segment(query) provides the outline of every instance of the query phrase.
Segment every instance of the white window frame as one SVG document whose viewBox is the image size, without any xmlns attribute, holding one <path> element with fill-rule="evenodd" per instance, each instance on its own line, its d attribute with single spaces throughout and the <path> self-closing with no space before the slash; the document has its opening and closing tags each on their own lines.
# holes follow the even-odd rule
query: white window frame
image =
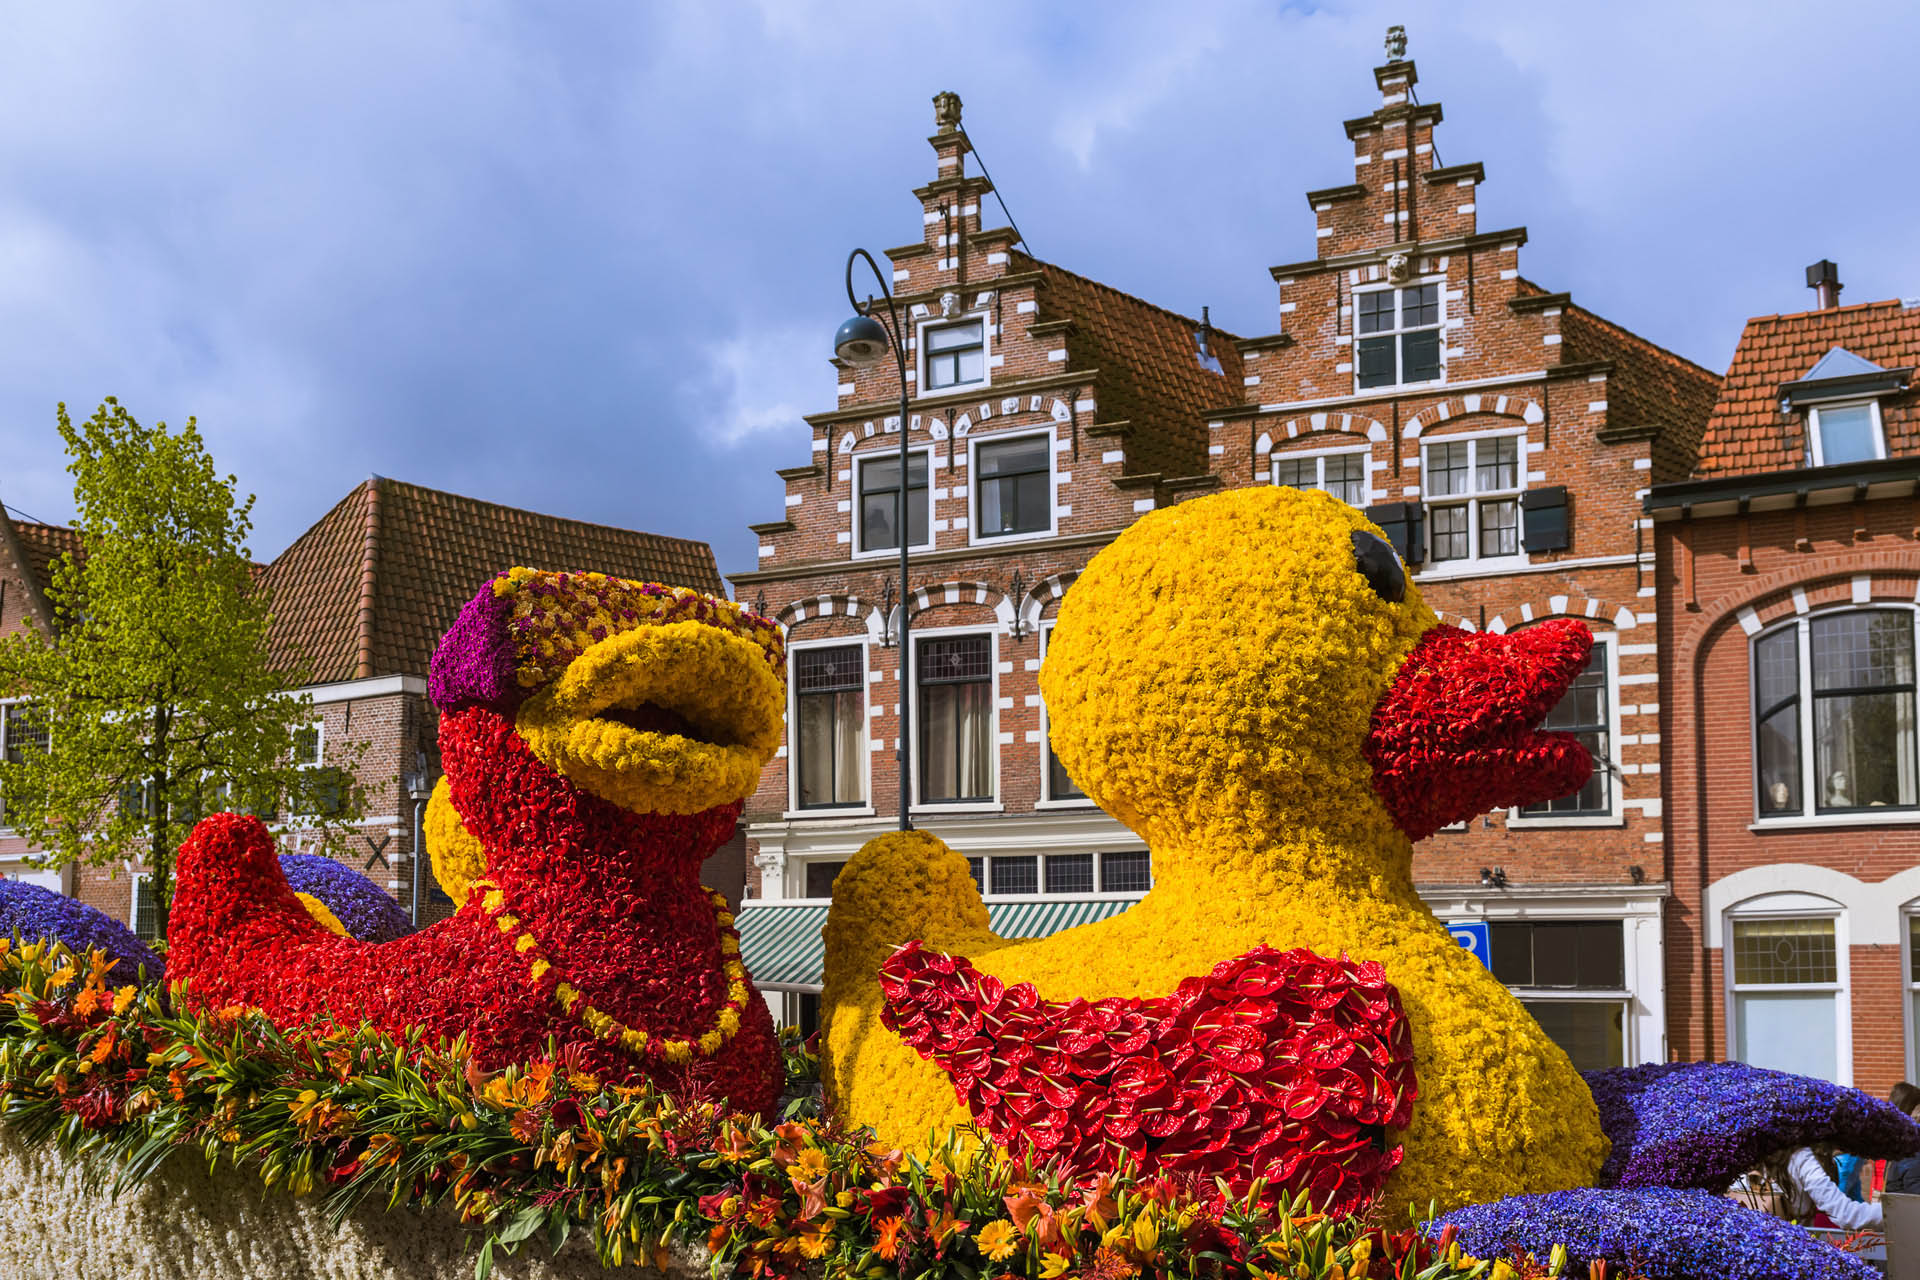
<svg viewBox="0 0 1920 1280">
<path fill-rule="evenodd" d="M 1740 1029 L 1737 996 L 1744 993 L 1829 993 L 1834 996 L 1835 1022 L 1836 1085 L 1853 1086 L 1850 950 L 1847 913 L 1843 905 L 1808 893 L 1768 894 L 1728 908 L 1723 915 L 1722 953 L 1725 1042 L 1725 1060 L 1737 1060 Z M 1740 987 L 1735 984 L 1735 923 L 1820 919 L 1833 920 L 1837 981 L 1832 984 L 1768 984 Z"/>
<path fill-rule="evenodd" d="M 872 788 L 873 722 L 876 707 L 871 670 L 870 636 L 863 632 L 857 635 L 788 640 L 787 719 L 787 805 L 783 818 L 789 820 L 838 819 L 873 816 Z M 863 801 L 857 804 L 801 808 L 798 797 L 798 771 L 799 755 L 796 735 L 800 694 L 797 688 L 795 654 L 803 649 L 858 647 L 860 651 L 863 699 L 862 732 L 866 746 L 861 752 Z"/>
<path fill-rule="evenodd" d="M 1920 806 L 1886 807 L 1850 812 L 1820 812 L 1817 800 L 1817 753 L 1814 746 L 1811 623 L 1818 618 L 1842 613 L 1876 611 L 1907 613 L 1912 620 L 1915 662 L 1920 668 L 1920 606 L 1897 600 L 1851 601 L 1790 616 L 1747 636 L 1748 693 L 1746 713 L 1749 723 L 1750 747 L 1747 774 L 1753 830 L 1839 826 L 1873 826 L 1893 824 L 1920 824 Z M 1759 765 L 1758 667 L 1754 657 L 1759 643 L 1790 627 L 1797 628 L 1797 724 L 1800 746 L 1801 812 L 1773 817 L 1760 808 Z M 1920 705 L 1915 706 L 1916 732 L 1920 736 Z M 1920 687 L 1913 695 L 1920 704 Z"/>
<path fill-rule="evenodd" d="M 968 537 L 970 546 L 997 546 L 1042 540 L 1056 536 L 1058 525 L 1058 441 L 1051 422 L 1037 428 L 1019 428 L 968 437 L 967 454 Z M 1046 528 L 1027 532 L 987 535 L 980 534 L 979 506 L 981 497 L 977 455 L 980 447 L 1014 443 L 1027 438 L 1044 438 L 1047 442 L 1047 480 L 1046 485 L 1048 522 Z"/>
<path fill-rule="evenodd" d="M 1049 763 L 1050 747 L 1050 726 L 1044 695 L 1039 695 L 1040 724 L 1039 763 L 1041 786 L 1041 798 L 1035 802 L 1035 809 L 1094 809 L 1098 807 L 1091 798 L 1085 795 L 1057 798 L 1052 795 L 1051 785 L 1052 779 Z M 1042 668 L 1056 620 L 1049 619 L 1040 623 L 1038 648 Z"/>
<path fill-rule="evenodd" d="M 998 646 L 1000 632 L 989 624 L 910 630 L 907 637 L 909 644 L 909 685 L 902 695 L 914 699 L 910 730 L 915 736 L 910 755 L 911 815 L 924 815 L 1003 812 L 1000 766 L 1000 688 L 1001 664 Z M 991 753 L 989 768 L 994 793 L 983 801 L 924 802 L 920 794 L 920 775 L 923 754 L 918 736 L 924 731 L 922 708 L 919 701 L 918 658 L 919 642 L 925 639 L 983 634 L 989 641 L 991 683 L 989 697 L 990 722 L 988 740 Z"/>
<path fill-rule="evenodd" d="M 1419 576 L 1443 577 L 1450 574 L 1529 565 L 1530 558 L 1525 546 L 1523 495 L 1528 487 L 1529 441 L 1527 429 L 1511 427 L 1450 434 L 1422 439 L 1420 452 L 1422 521 L 1424 557 Z M 1471 490 L 1465 495 L 1433 495 L 1426 484 L 1428 449 L 1462 442 L 1469 445 L 1468 475 L 1471 483 L 1477 474 L 1480 440 L 1509 439 L 1516 441 L 1516 488 L 1482 491 Z M 1512 555 L 1488 556 L 1481 555 L 1479 505 L 1485 499 L 1515 502 L 1517 551 Z M 1433 558 L 1434 522 L 1432 516 L 1435 506 L 1464 506 L 1468 512 L 1469 556 L 1437 561 Z"/>
<path fill-rule="evenodd" d="M 315 732 L 315 740 L 314 759 L 310 761 L 295 761 L 295 767 L 308 770 L 324 767 L 325 762 L 326 731 L 324 718 L 316 717 L 295 728 L 296 735 L 300 730 L 311 727 Z"/>
<path fill-rule="evenodd" d="M 1916 1046 L 1916 1037 L 1920 1035 L 1920 1016 L 1916 1016 L 1916 1002 L 1920 1002 L 1920 983 L 1913 980 L 1913 925 L 1920 920 L 1920 902 L 1909 902 L 1902 907 L 1900 917 L 1900 945 L 1901 985 L 1903 993 L 1903 1037 L 1905 1070 L 1902 1078 L 1911 1081 L 1920 1069 L 1920 1046 Z"/>
<path fill-rule="evenodd" d="M 1884 460 L 1887 456 L 1886 439 L 1881 407 L 1877 398 L 1849 398 L 1810 402 L 1806 407 L 1808 451 L 1813 467 L 1825 466 L 1822 430 L 1818 421 L 1822 410 L 1866 407 L 1870 410 L 1875 448 L 1874 460 Z"/>
<path fill-rule="evenodd" d="M 912 375 L 915 380 L 915 400 L 970 394 L 975 391 L 992 385 L 994 364 L 993 344 L 996 334 L 990 311 L 985 309 L 948 316 L 930 316 L 915 323 L 913 343 Z M 927 388 L 927 350 L 926 335 L 929 330 L 975 322 L 980 323 L 982 338 L 982 364 L 983 376 L 981 380 L 932 389 Z"/>
<path fill-rule="evenodd" d="M 965 854 L 970 863 L 976 858 L 982 861 L 981 900 L 990 903 L 1020 903 L 1041 900 L 1087 900 L 1138 901 L 1151 891 L 1154 877 L 1151 850 L 1123 848 L 1048 850 L 1036 849 L 1003 849 L 992 852 L 969 852 Z M 1092 856 L 1096 888 L 1092 892 L 1050 893 L 1045 887 L 1045 859 L 1050 856 Z M 1108 853 L 1144 853 L 1149 860 L 1149 889 L 1140 891 L 1114 891 L 1106 889 L 1102 858 Z M 991 861 L 997 858 L 1036 858 L 1038 878 L 1036 892 L 1029 894 L 996 894 L 991 891 Z"/>
<path fill-rule="evenodd" d="M 1269 455 L 1269 483 L 1282 488 L 1277 475 L 1282 462 L 1315 460 L 1317 483 L 1310 488 L 1326 493 L 1325 460 L 1329 457 L 1359 455 L 1362 459 L 1361 502 L 1354 506 L 1355 510 L 1365 510 L 1375 490 L 1374 473 L 1376 469 L 1370 446 L 1341 446 L 1302 450 L 1273 451 Z"/>
<path fill-rule="evenodd" d="M 1518 829 L 1584 828 L 1620 827 L 1624 825 L 1623 780 L 1619 759 L 1620 752 L 1621 718 L 1619 691 L 1619 637 L 1615 631 L 1593 630 L 1592 637 L 1596 644 L 1605 644 L 1605 676 L 1608 705 L 1607 724 L 1609 759 L 1595 763 L 1610 774 L 1608 784 L 1609 808 L 1605 814 L 1523 816 L 1522 807 L 1514 806 L 1507 811 L 1507 826 Z"/>
<path fill-rule="evenodd" d="M 135 871 L 131 876 L 129 899 L 129 913 L 126 923 L 127 928 L 138 936 L 137 921 L 142 892 L 150 882 L 150 872 Z M 157 904 L 156 906 L 156 926 L 157 924 Z"/>
<path fill-rule="evenodd" d="M 1635 997 L 1630 985 L 1635 970 L 1634 939 L 1635 922 L 1619 914 L 1601 911 L 1588 916 L 1559 919 L 1527 916 L 1486 920 L 1490 924 L 1621 924 L 1622 986 L 1618 988 L 1511 986 L 1506 988 L 1517 1000 L 1544 1003 L 1591 1004 L 1621 1009 L 1622 1014 L 1622 1061 L 1618 1066 L 1635 1066 L 1642 1056 L 1638 1046 L 1640 1031 L 1635 1022 Z"/>
<path fill-rule="evenodd" d="M 1448 303 L 1447 279 L 1443 273 L 1393 284 L 1386 283 L 1354 288 L 1349 292 L 1352 381 L 1354 393 L 1371 395 L 1403 388 L 1425 388 L 1445 385 L 1447 381 Z M 1400 327 L 1401 299 L 1396 295 L 1394 302 L 1395 328 L 1363 334 L 1359 331 L 1360 297 L 1370 294 L 1416 288 L 1428 285 L 1436 286 L 1439 315 L 1435 326 L 1420 325 L 1410 329 Z M 1439 377 L 1419 382 L 1404 382 L 1399 338 L 1406 333 L 1424 331 L 1430 327 L 1437 329 L 1439 346 Z M 1363 339 L 1372 339 L 1393 336 L 1396 381 L 1364 388 L 1360 385 L 1359 348 Z"/>
<path fill-rule="evenodd" d="M 852 461 L 852 500 L 850 506 L 851 559 L 898 558 L 899 546 L 862 551 L 862 522 L 864 499 L 861 477 L 865 466 L 873 462 L 899 461 L 899 450 L 897 440 L 891 449 L 876 449 L 854 454 Z M 911 544 L 909 553 L 934 550 L 936 536 L 935 521 L 934 450 L 929 446 L 909 449 L 909 459 L 916 455 L 923 456 L 927 459 L 928 528 L 926 542 Z M 910 514 L 903 522 L 910 526 Z M 903 530 L 903 538 L 911 530 Z"/>
</svg>

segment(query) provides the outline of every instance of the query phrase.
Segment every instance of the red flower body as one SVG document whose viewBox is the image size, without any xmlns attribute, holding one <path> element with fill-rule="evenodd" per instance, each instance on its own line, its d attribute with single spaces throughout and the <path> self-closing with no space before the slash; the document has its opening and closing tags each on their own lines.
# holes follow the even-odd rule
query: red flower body
<svg viewBox="0 0 1920 1280">
<path fill-rule="evenodd" d="M 896 951 L 882 966 L 883 1024 L 948 1072 L 962 1101 L 1002 1148 L 1060 1161 L 1082 1176 L 1113 1170 L 1129 1156 L 1144 1175 L 1162 1171 L 1192 1176 L 1205 1185 L 1222 1176 L 1238 1194 L 1257 1176 L 1289 1191 L 1307 1190 L 1328 1212 L 1351 1212 L 1378 1191 L 1402 1157 L 1384 1131 L 1407 1126 L 1417 1094 L 1410 1032 L 1396 992 L 1378 964 L 1327 960 L 1306 950 L 1254 949 L 1156 999 L 1042 1000 L 1030 983 L 1009 987 L 960 958 L 924 949 L 916 941 Z"/>
<path fill-rule="evenodd" d="M 489 881 L 475 886 L 454 916 L 402 939 L 374 945 L 332 935 L 313 921 L 285 883 L 270 835 L 257 819 L 222 813 L 200 822 L 181 851 L 169 936 L 169 979 L 187 981 L 190 1007 L 258 1006 L 280 1023 L 366 1021 L 396 1035 L 418 1026 L 431 1038 L 467 1034 L 478 1066 L 490 1070 L 547 1057 L 549 1038 L 573 1065 L 612 1083 L 650 1077 L 669 1090 L 722 1096 L 743 1110 L 769 1113 L 783 1084 L 770 1013 L 749 985 L 718 1050 L 683 1062 L 631 1048 L 589 1025 L 589 1009 L 658 1041 L 702 1038 L 715 1030 L 729 1005 L 725 957 L 738 941 L 698 882 L 700 865 L 734 830 L 738 801 L 691 815 L 635 814 L 597 797 L 551 771 L 530 753 L 506 714 L 476 705 L 442 715 L 440 744 L 454 804 L 488 853 Z M 578 993 L 570 1010 L 560 998 L 563 982 Z"/>
</svg>

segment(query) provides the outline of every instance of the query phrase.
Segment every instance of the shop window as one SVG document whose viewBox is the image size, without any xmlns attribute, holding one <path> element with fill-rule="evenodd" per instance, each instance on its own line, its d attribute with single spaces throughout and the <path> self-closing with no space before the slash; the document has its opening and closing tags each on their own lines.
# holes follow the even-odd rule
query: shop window
<svg viewBox="0 0 1920 1280">
<path fill-rule="evenodd" d="M 920 750 L 920 803 L 943 803 L 990 800 L 994 793 L 993 765 L 992 642 L 988 635 L 928 637 L 917 641 L 916 662 Z"/>
<path fill-rule="evenodd" d="M 1585 1070 L 1625 1065 L 1626 1048 L 1626 1000 L 1624 994 L 1624 925 L 1616 921 L 1495 922 L 1490 926 L 1491 970 L 1496 978 L 1513 990 L 1553 1041 L 1566 1051 L 1576 1067 Z"/>
<path fill-rule="evenodd" d="M 1356 386 L 1361 389 L 1425 383 L 1441 380 L 1444 373 L 1442 343 L 1444 312 L 1438 283 L 1401 288 L 1371 290 L 1354 294 L 1356 323 L 1355 354 Z"/>
<path fill-rule="evenodd" d="M 1595 640 L 1588 664 L 1542 723 L 1543 729 L 1573 734 L 1589 752 L 1593 765 L 1591 774 L 1578 790 L 1550 801 L 1521 808 L 1520 815 L 1525 818 L 1610 817 L 1613 811 L 1610 762 L 1610 733 L 1611 719 L 1607 641 Z"/>
<path fill-rule="evenodd" d="M 1053 501 L 1051 467 L 1053 436 L 1049 434 L 978 444 L 974 459 L 975 509 L 975 536 L 983 538 L 1050 531 Z"/>
<path fill-rule="evenodd" d="M 1090 854 L 1050 855 L 1045 860 L 1046 892 L 1050 894 L 1092 894 L 1095 890 L 1095 874 L 1094 855 Z"/>
<path fill-rule="evenodd" d="M 1366 464 L 1368 455 L 1365 449 L 1313 455 L 1275 455 L 1272 459 L 1273 483 L 1279 486 L 1325 491 L 1355 509 L 1364 506 L 1367 498 Z"/>
<path fill-rule="evenodd" d="M 899 549 L 901 466 L 898 454 L 857 458 L 857 480 L 858 488 L 856 544 L 863 553 Z M 910 454 L 906 490 L 907 514 L 912 547 L 930 546 L 928 503 L 928 454 L 924 451 Z"/>
<path fill-rule="evenodd" d="M 1039 858 L 1035 856 L 1015 856 L 1011 857 L 996 857 L 991 860 L 991 893 L 1003 896 L 1030 895 L 1039 893 Z"/>
<path fill-rule="evenodd" d="M 831 898 L 834 880 L 847 863 L 843 860 L 831 861 L 810 861 L 805 864 L 805 876 L 804 897 L 812 899 Z"/>
<path fill-rule="evenodd" d="M 1101 857 L 1102 892 L 1111 893 L 1146 893 L 1151 887 L 1151 870 L 1150 853 L 1144 849 L 1103 853 Z"/>
<path fill-rule="evenodd" d="M 1752 646 L 1757 806 L 1761 818 L 1805 814 L 1809 795 L 1815 814 L 1845 814 L 1920 807 L 1920 734 L 1916 734 L 1915 610 L 1907 607 L 1846 610 L 1797 618 L 1756 638 Z"/>
<path fill-rule="evenodd" d="M 1521 554 L 1522 435 L 1435 442 L 1424 447 L 1423 494 L 1426 505 L 1427 560 L 1434 564 L 1515 557 Z"/>
<path fill-rule="evenodd" d="M 983 321 L 976 319 L 960 323 L 928 327 L 921 332 L 924 351 L 923 386 L 928 392 L 985 381 L 986 365 Z"/>
<path fill-rule="evenodd" d="M 797 648 L 792 652 L 795 719 L 792 734 L 797 807 L 804 809 L 853 806 L 864 804 L 868 754 L 864 645 Z"/>
<path fill-rule="evenodd" d="M 1144 894 L 1151 886 L 1150 854 L 1145 850 L 1081 854 L 969 856 L 969 870 L 977 890 L 995 896 L 1033 896 L 1043 892 L 1050 896 L 1085 896 L 1095 894 Z"/>
<path fill-rule="evenodd" d="M 1836 1030 L 1844 993 L 1834 917 L 1733 920 L 1729 932 L 1727 966 L 1731 986 L 1734 1026 L 1733 1057 L 1753 1065 L 1838 1081 L 1840 1077 Z"/>
</svg>

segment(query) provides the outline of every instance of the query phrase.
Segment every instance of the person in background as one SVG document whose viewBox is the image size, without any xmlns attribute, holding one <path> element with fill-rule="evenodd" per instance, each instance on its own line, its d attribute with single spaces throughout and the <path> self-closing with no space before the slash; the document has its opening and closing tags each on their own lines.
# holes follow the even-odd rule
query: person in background
<svg viewBox="0 0 1920 1280">
<path fill-rule="evenodd" d="M 1885 1174 L 1884 1192 L 1891 1193 L 1920 1194 L 1920 1155 L 1887 1163 Z M 1894 1105 L 1910 1115 L 1920 1112 L 1920 1086 L 1904 1081 L 1897 1084 L 1890 1090 L 1889 1099 Z"/>
</svg>

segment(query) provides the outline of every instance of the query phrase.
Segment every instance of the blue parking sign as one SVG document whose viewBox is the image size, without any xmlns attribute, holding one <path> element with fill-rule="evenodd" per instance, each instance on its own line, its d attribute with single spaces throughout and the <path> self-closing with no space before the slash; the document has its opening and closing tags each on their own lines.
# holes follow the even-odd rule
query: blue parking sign
<svg viewBox="0 0 1920 1280">
<path fill-rule="evenodd" d="M 1452 922 L 1447 925 L 1450 934 L 1458 944 L 1471 953 L 1486 967 L 1491 968 L 1490 945 L 1490 927 L 1486 921 L 1468 921 L 1464 922 Z"/>
</svg>

